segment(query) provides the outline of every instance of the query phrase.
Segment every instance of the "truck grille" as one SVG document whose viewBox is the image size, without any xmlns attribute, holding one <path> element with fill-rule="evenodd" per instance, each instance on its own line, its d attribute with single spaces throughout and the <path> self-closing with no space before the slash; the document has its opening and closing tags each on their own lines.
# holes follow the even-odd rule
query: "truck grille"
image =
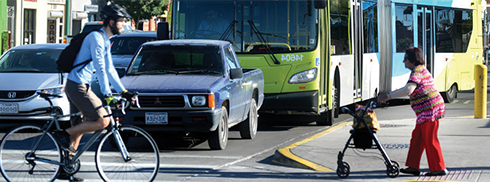
<svg viewBox="0 0 490 182">
<path fill-rule="evenodd" d="M 0 99 L 22 99 L 27 98 L 32 96 L 37 92 L 35 91 L 0 91 Z"/>
<path fill-rule="evenodd" d="M 184 107 L 185 105 L 184 97 L 182 96 L 139 96 L 139 102 L 141 107 Z"/>
</svg>

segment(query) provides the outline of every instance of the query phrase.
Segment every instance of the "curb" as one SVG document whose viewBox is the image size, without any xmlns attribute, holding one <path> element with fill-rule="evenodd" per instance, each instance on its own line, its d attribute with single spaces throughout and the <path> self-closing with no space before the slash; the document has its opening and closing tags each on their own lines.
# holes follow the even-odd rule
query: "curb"
<svg viewBox="0 0 490 182">
<path fill-rule="evenodd" d="M 317 171 L 335 171 L 333 170 L 308 160 L 302 158 L 293 154 L 290 150 L 300 145 L 308 142 L 334 131 L 347 125 L 353 122 L 351 120 L 346 122 L 342 122 L 336 125 L 332 126 L 325 130 L 301 141 L 292 144 L 284 148 L 277 149 L 275 153 L 272 162 L 286 166 L 300 168 L 305 169 L 309 169 Z"/>
</svg>

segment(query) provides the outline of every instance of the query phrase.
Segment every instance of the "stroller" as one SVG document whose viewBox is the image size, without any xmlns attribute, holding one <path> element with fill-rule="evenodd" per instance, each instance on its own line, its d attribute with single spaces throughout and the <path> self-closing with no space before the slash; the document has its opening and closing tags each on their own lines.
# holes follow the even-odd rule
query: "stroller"
<svg viewBox="0 0 490 182">
<path fill-rule="evenodd" d="M 370 128 L 364 117 L 368 112 L 372 112 L 374 115 L 374 111 L 369 111 L 372 110 L 373 103 L 377 98 L 369 99 L 365 107 L 357 111 L 357 113 L 352 111 L 346 107 L 342 108 L 342 112 L 352 115 L 357 121 L 350 132 L 351 134 L 344 147 L 343 151 L 339 151 L 337 164 L 338 166 L 336 171 L 338 176 L 341 178 L 345 178 L 349 176 L 350 171 L 350 167 L 348 163 L 343 161 L 344 154 L 347 148 L 375 149 L 379 149 L 379 150 L 383 157 L 387 169 L 386 172 L 389 177 L 394 178 L 399 175 L 399 164 L 395 161 L 390 160 L 383 147 L 380 143 L 378 139 L 375 135 L 376 131 Z M 364 127 L 360 127 L 363 123 Z M 375 144 L 373 146 L 373 139 Z M 361 113 L 359 117 L 359 112 Z"/>
</svg>

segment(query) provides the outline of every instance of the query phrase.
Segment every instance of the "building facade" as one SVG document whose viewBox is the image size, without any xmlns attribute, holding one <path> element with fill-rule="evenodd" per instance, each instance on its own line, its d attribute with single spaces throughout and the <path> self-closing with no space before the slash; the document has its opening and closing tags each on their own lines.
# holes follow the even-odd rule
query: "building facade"
<svg viewBox="0 0 490 182">
<path fill-rule="evenodd" d="M 106 4 L 106 0 L 20 0 L 0 0 L 3 1 L 7 1 L 6 5 L 7 17 L 6 29 L 11 32 L 11 39 L 10 43 L 11 47 L 27 44 L 54 43 L 63 43 L 63 38 L 67 35 L 73 35 L 78 33 L 81 29 L 83 24 L 89 21 L 96 21 L 99 8 Z"/>
</svg>

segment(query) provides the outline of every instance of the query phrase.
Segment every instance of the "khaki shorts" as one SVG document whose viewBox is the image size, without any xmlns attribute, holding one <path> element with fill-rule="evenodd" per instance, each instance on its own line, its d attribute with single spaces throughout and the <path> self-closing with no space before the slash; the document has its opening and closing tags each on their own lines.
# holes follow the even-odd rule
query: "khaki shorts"
<svg viewBox="0 0 490 182">
<path fill-rule="evenodd" d="M 79 84 L 68 79 L 66 84 L 65 89 L 66 94 L 70 102 L 71 113 L 82 112 L 83 121 L 96 121 L 97 119 L 108 115 L 108 113 L 103 106 L 102 102 L 99 97 L 97 97 L 95 93 L 91 90 L 90 85 L 86 84 Z M 76 117 L 72 117 L 71 120 L 73 126 L 82 121 Z"/>
</svg>

